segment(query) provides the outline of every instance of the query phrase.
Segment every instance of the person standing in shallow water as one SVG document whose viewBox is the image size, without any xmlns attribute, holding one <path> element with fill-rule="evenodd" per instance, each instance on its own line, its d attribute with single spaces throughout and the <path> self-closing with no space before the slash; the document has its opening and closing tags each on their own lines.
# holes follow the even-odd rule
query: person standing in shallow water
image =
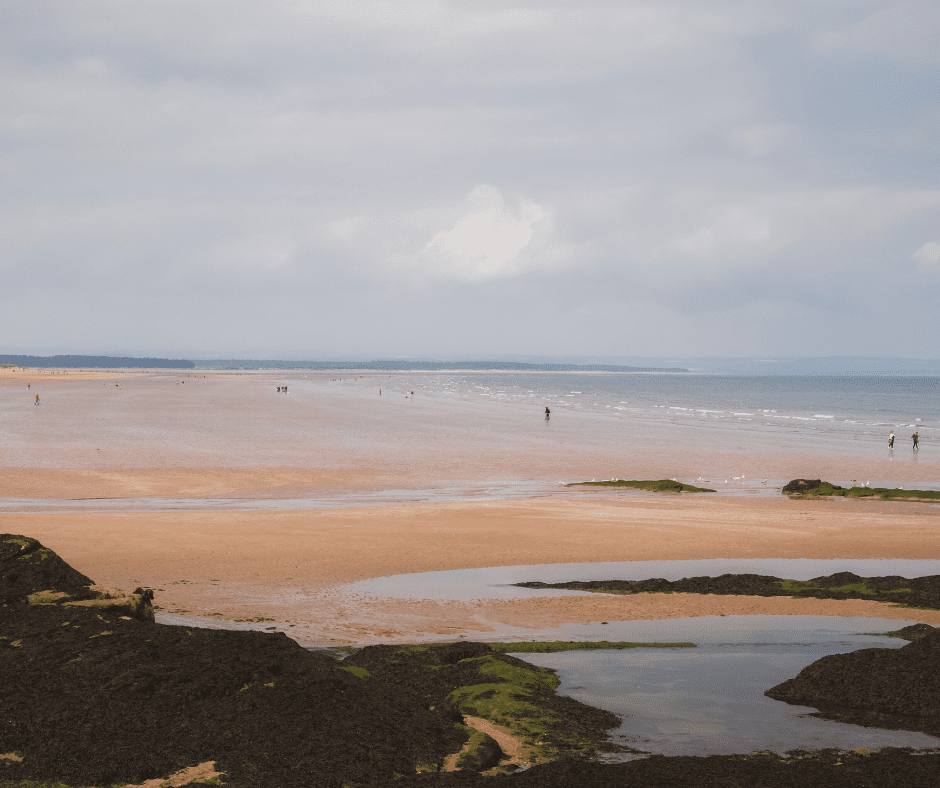
<svg viewBox="0 0 940 788">
<path fill-rule="evenodd" d="M 893 430 L 890 433 L 889 437 L 888 446 L 893 449 L 895 437 Z"/>
<path fill-rule="evenodd" d="M 913 450 L 919 450 L 918 440 L 918 435 L 917 431 L 915 431 L 912 436 L 913 446 Z"/>
</svg>

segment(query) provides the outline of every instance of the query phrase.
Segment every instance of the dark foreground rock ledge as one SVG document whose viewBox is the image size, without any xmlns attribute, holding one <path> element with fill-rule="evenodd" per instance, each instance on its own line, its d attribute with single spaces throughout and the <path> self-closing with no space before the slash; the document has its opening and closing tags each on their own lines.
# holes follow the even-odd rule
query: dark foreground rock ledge
<svg viewBox="0 0 940 788">
<path fill-rule="evenodd" d="M 0 779 L 1 788 L 103 786 L 163 778 L 184 767 L 213 760 L 224 784 L 241 788 L 334 788 L 362 786 L 458 786 L 496 788 L 732 786 L 774 788 L 937 786 L 940 755 L 888 749 L 875 753 L 823 752 L 704 757 L 653 757 L 619 765 L 566 758 L 515 774 L 485 777 L 469 772 L 415 775 L 416 766 L 432 767 L 459 750 L 467 737 L 459 725 L 460 711 L 440 699 L 456 683 L 478 682 L 480 671 L 473 663 L 490 650 L 481 643 L 411 649 L 371 647 L 344 662 L 304 649 L 281 633 L 241 632 L 167 626 L 133 618 L 117 605 L 26 604 L 35 584 L 67 595 L 87 587 L 90 580 L 45 552 L 43 573 L 24 584 L 19 573 L 0 605 L 0 756 Z M 551 710 L 586 732 L 607 728 L 606 712 L 545 695 Z M 930 635 L 889 655 L 911 652 L 912 659 L 893 666 L 902 673 L 916 663 L 920 671 L 936 669 L 938 641 Z M 901 704 L 914 702 L 919 714 L 928 715 L 937 696 L 934 682 L 918 695 L 910 681 Z M 11 560 L 46 549 L 32 541 L 9 548 Z M 891 666 L 886 663 L 883 698 L 895 697 Z M 505 669 L 527 665 L 505 655 L 489 656 Z"/>
<path fill-rule="evenodd" d="M 331 657 L 304 649 L 284 634 L 200 629 L 159 625 L 79 607 L 45 606 L 8 606 L 0 608 L 0 752 L 13 752 L 23 757 L 21 762 L 0 759 L 0 781 L 27 778 L 62 782 L 70 786 L 105 786 L 167 776 L 177 770 L 213 759 L 232 785 L 279 788 L 341 785 L 390 780 L 395 773 L 414 773 L 417 762 L 436 763 L 462 746 L 462 735 L 445 713 L 430 710 L 416 688 L 363 679 L 344 669 Z"/>
</svg>

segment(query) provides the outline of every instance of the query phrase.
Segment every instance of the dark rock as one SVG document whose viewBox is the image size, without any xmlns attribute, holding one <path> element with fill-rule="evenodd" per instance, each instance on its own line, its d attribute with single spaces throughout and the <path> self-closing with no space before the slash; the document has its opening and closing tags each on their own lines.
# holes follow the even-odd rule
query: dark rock
<svg viewBox="0 0 940 788">
<path fill-rule="evenodd" d="M 782 489 L 782 493 L 803 493 L 811 491 L 820 487 L 824 483 L 819 479 L 812 480 L 802 479 L 795 479 L 787 483 Z"/>
<path fill-rule="evenodd" d="M 498 743 L 487 734 L 483 734 L 482 741 L 460 758 L 458 768 L 469 771 L 480 772 L 490 769 L 498 765 L 504 754 Z"/>
<path fill-rule="evenodd" d="M 887 635 L 910 641 L 918 640 L 929 634 L 938 630 L 934 627 L 925 623 L 918 623 L 901 628 L 898 630 L 886 633 Z"/>
<path fill-rule="evenodd" d="M 462 660 L 483 656 L 491 654 L 491 649 L 487 644 L 478 642 L 468 641 L 459 641 L 452 644 L 448 644 L 444 646 L 436 648 L 433 652 L 439 661 L 439 664 L 454 664 Z"/>
<path fill-rule="evenodd" d="M 38 540 L 16 534 L 0 534 L 0 597 L 11 597 L 26 596 L 40 591 L 75 592 L 94 584 L 92 580 L 75 570 L 52 551 L 42 545 Z"/>
<path fill-rule="evenodd" d="M 43 780 L 75 785 L 111 785 L 167 776 L 180 768 L 211 760 L 227 775 L 226 785 L 259 788 L 388 784 L 396 773 L 414 773 L 417 763 L 434 763 L 459 750 L 466 738 L 445 715 L 429 709 L 420 688 L 374 678 L 362 679 L 345 670 L 331 657 L 304 649 L 282 633 L 211 630 L 160 625 L 105 615 L 99 609 L 47 605 L 0 608 L 0 739 L 4 749 L 24 756 L 22 763 L 0 760 L 0 780 Z"/>
<path fill-rule="evenodd" d="M 820 717 L 872 727 L 918 731 L 940 737 L 940 630 L 935 630 L 899 649 L 865 649 L 846 654 L 826 656 L 809 665 L 794 678 L 772 688 L 765 693 L 768 697 L 796 705 L 812 706 L 818 709 Z"/>
<path fill-rule="evenodd" d="M 788 753 L 783 755 L 764 753 L 751 755 L 650 757 L 619 764 L 602 764 L 570 759 L 542 765 L 511 775 L 485 776 L 469 772 L 400 778 L 394 785 L 400 788 L 424 788 L 428 786 L 452 786 L 456 788 L 636 788 L 798 788 L 936 788 L 940 771 L 940 754 L 915 754 L 906 750 L 887 748 L 879 752 L 864 754 L 825 750 L 807 754 Z"/>
<path fill-rule="evenodd" d="M 552 588 L 620 594 L 653 593 L 694 593 L 707 594 L 808 597 L 828 599 L 861 599 L 919 608 L 940 609 L 940 575 L 908 579 L 897 576 L 864 578 L 849 572 L 841 572 L 828 576 L 819 577 L 807 582 L 813 585 L 786 589 L 782 578 L 752 574 L 726 574 L 716 577 L 695 577 L 672 581 L 659 578 L 636 581 L 621 580 L 575 581 L 552 583 L 533 581 L 515 584 L 520 587 L 535 588 Z M 845 588 L 853 585 L 862 587 L 854 589 Z"/>
</svg>

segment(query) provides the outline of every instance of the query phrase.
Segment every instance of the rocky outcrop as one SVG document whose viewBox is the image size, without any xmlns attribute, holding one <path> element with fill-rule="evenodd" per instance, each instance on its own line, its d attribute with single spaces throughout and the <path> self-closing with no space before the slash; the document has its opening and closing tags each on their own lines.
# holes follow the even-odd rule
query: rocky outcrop
<svg viewBox="0 0 940 788">
<path fill-rule="evenodd" d="M 11 534 L 0 534 L 0 601 L 8 603 L 18 599 L 23 600 L 30 595 L 44 590 L 68 594 L 79 593 L 93 584 L 92 580 L 71 567 L 55 553 L 41 544 L 38 540 L 26 536 Z"/>
<path fill-rule="evenodd" d="M 153 590 L 138 588 L 130 595 L 121 591 L 92 588 L 95 582 L 73 568 L 54 552 L 35 539 L 21 535 L 0 534 L 0 605 L 78 605 L 98 608 L 112 614 L 123 615 L 145 621 L 154 622 Z"/>
<path fill-rule="evenodd" d="M 539 581 L 531 581 L 515 584 L 520 587 L 575 590 L 615 594 L 661 593 L 690 593 L 723 595 L 784 596 L 797 598 L 856 599 L 881 602 L 918 608 L 940 609 L 940 575 L 908 579 L 898 576 L 862 577 L 850 572 L 840 572 L 834 574 L 801 581 L 747 573 L 685 578 L 673 582 L 660 578 L 633 581 L 626 580 L 568 581 L 561 583 L 546 583 Z"/>
<path fill-rule="evenodd" d="M 499 764 L 504 754 L 499 744 L 487 734 L 482 733 L 472 738 L 468 751 L 458 759 L 457 764 L 458 769 L 476 772 L 482 772 L 491 769 Z"/>
<path fill-rule="evenodd" d="M 810 492 L 817 489 L 822 486 L 823 482 L 819 479 L 812 480 L 802 479 L 797 479 L 789 481 L 782 489 L 782 492 L 786 494 L 797 494 Z M 841 487 L 836 487 L 836 489 L 841 489 Z"/>
<path fill-rule="evenodd" d="M 811 706 L 819 710 L 819 717 L 873 727 L 918 731 L 940 737 L 940 631 L 935 630 L 899 649 L 865 649 L 846 654 L 826 656 L 808 666 L 794 678 L 772 688 L 765 693 L 768 697 L 796 705 Z"/>
</svg>

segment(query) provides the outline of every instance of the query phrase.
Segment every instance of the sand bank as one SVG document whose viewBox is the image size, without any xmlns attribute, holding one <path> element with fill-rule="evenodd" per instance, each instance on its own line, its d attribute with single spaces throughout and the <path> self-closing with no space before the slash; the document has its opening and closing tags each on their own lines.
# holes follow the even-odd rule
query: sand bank
<svg viewBox="0 0 940 788">
<path fill-rule="evenodd" d="M 901 610 L 869 602 L 671 595 L 563 597 L 506 602 L 453 602 L 392 600 L 350 595 L 341 586 L 353 581 L 386 575 L 477 567 L 548 563 L 723 558 L 940 558 L 940 509 L 928 504 L 869 501 L 706 498 L 689 496 L 647 497 L 434 504 L 295 511 L 234 512 L 0 513 L 0 531 L 33 535 L 101 585 L 128 590 L 142 584 L 157 589 L 157 603 L 168 611 L 231 619 L 272 619 L 303 642 L 405 640 L 424 634 L 453 634 L 486 630 L 495 625 L 546 626 L 551 623 L 718 614 L 788 613 L 912 618 L 940 624 L 940 613 Z"/>
<path fill-rule="evenodd" d="M 384 575 L 478 567 L 545 563 L 722 558 L 940 558 L 939 509 L 929 504 L 847 500 L 789 501 L 769 490 L 745 498 L 565 492 L 558 482 L 602 478 L 712 478 L 773 478 L 876 479 L 912 486 L 939 478 L 940 458 L 931 448 L 887 455 L 883 442 L 844 444 L 826 433 L 712 424 L 708 419 L 683 424 L 554 408 L 550 424 L 536 395 L 528 405 L 475 402 L 379 390 L 391 376 L 374 373 L 293 371 L 204 373 L 200 371 L 3 370 L 0 383 L 9 386 L 0 405 L 5 437 L 0 449 L 0 498 L 34 500 L 34 511 L 0 509 L 0 531 L 33 535 L 102 585 L 129 590 L 141 585 L 157 589 L 157 603 L 167 610 L 228 619 L 274 619 L 305 641 L 396 639 L 477 631 L 503 622 L 601 620 L 623 616 L 665 617 L 746 610 L 786 610 L 787 600 L 694 597 L 624 601 L 599 598 L 470 603 L 410 602 L 349 596 L 342 584 Z M 560 497 L 287 511 L 156 511 L 145 499 L 300 498 L 379 491 L 454 489 L 469 499 L 492 483 L 552 485 Z M 52 511 L 45 501 L 112 498 L 110 511 Z M 857 610 L 858 604 L 800 600 L 797 610 Z M 881 605 L 865 615 L 889 615 Z M 902 613 L 929 621 L 931 613 Z"/>
<path fill-rule="evenodd" d="M 117 381 L 149 374 L 154 374 L 152 370 L 129 370 L 112 371 L 100 369 L 79 369 L 0 367 L 0 386 L 11 386 L 40 384 L 48 385 L 80 381 L 99 380 L 108 380 Z M 159 370 L 165 374 L 166 370 Z"/>
<path fill-rule="evenodd" d="M 283 498 L 304 497 L 325 491 L 366 490 L 382 486 L 384 479 L 379 472 L 368 469 L 352 469 L 277 467 L 220 468 L 216 467 L 122 468 L 58 469 L 0 467 L 0 490 L 5 498 L 38 500 L 68 500 L 160 498 L 171 499 L 224 497 L 229 498 Z"/>
</svg>

